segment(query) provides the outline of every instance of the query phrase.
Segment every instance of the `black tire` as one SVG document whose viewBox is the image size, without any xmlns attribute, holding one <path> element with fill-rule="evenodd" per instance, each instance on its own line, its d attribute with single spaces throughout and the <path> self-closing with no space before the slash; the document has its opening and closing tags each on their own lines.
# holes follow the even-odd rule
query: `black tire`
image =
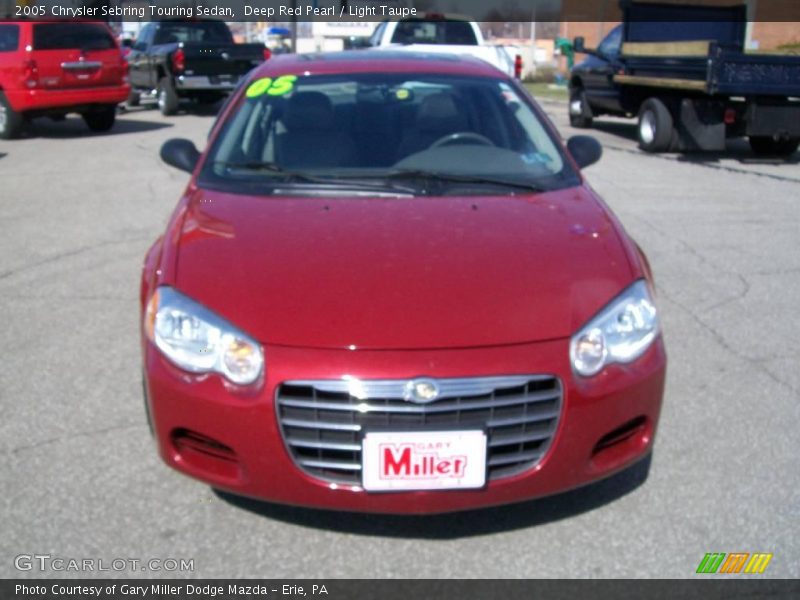
<svg viewBox="0 0 800 600">
<path fill-rule="evenodd" d="M 132 107 L 137 107 L 140 105 L 141 97 L 140 93 L 132 89 L 126 102 L 127 106 Z"/>
<path fill-rule="evenodd" d="M 163 77 L 158 83 L 157 101 L 158 107 L 162 115 L 167 116 L 173 115 L 178 111 L 179 103 L 179 98 L 175 90 L 172 80 L 168 77 Z"/>
<path fill-rule="evenodd" d="M 111 130 L 114 125 L 116 117 L 116 105 L 109 105 L 93 111 L 82 114 L 83 119 L 91 131 L 98 132 L 105 132 Z"/>
<path fill-rule="evenodd" d="M 13 139 L 19 137 L 24 125 L 24 119 L 23 115 L 12 109 L 4 93 L 0 91 L 0 139 Z"/>
<path fill-rule="evenodd" d="M 593 118 L 592 112 L 584 89 L 580 87 L 571 89 L 568 108 L 570 125 L 576 128 L 589 128 L 592 126 Z"/>
<path fill-rule="evenodd" d="M 645 151 L 654 153 L 669 151 L 675 147 L 677 134 L 675 129 L 672 115 L 666 105 L 659 98 L 650 98 L 643 103 L 639 110 L 637 134 L 640 148 Z"/>
<path fill-rule="evenodd" d="M 752 150 L 756 155 L 763 156 L 788 157 L 795 153 L 800 145 L 800 138 L 793 138 L 776 140 L 770 137 L 760 136 L 750 136 L 749 141 Z"/>
</svg>

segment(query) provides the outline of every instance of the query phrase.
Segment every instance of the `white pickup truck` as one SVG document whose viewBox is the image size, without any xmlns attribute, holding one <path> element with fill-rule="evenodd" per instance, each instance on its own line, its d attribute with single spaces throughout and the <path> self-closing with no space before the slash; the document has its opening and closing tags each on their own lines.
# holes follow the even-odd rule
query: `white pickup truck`
<svg viewBox="0 0 800 600">
<path fill-rule="evenodd" d="M 405 50 L 417 52 L 469 55 L 482 59 L 509 75 L 514 76 L 514 60 L 502 46 L 487 45 L 476 22 L 450 15 L 440 15 L 436 14 L 397 20 L 382 21 L 378 24 L 369 41 L 370 48 L 380 50 Z"/>
</svg>

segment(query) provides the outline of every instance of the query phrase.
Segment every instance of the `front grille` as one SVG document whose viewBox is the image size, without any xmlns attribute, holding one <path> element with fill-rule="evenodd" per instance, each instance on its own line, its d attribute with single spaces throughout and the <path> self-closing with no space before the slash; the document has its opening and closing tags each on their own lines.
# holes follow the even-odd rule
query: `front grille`
<svg viewBox="0 0 800 600">
<path fill-rule="evenodd" d="M 361 484 L 361 439 L 363 432 L 371 428 L 400 431 L 447 429 L 486 429 L 488 438 L 487 459 L 489 480 L 517 474 L 536 465 L 547 451 L 558 424 L 562 401 L 562 388 L 558 378 L 546 375 L 437 379 L 441 394 L 430 404 L 416 404 L 404 399 L 409 380 L 358 380 L 354 379 L 286 382 L 280 385 L 276 394 L 277 411 L 282 434 L 290 455 L 301 469 L 315 477 L 332 483 Z"/>
</svg>

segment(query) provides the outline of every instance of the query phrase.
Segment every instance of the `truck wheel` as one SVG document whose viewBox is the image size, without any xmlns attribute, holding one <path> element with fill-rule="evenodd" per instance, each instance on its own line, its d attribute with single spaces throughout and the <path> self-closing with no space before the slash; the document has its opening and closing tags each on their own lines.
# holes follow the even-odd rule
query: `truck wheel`
<svg viewBox="0 0 800 600">
<path fill-rule="evenodd" d="M 672 115 L 664 103 L 656 98 L 650 98 L 643 103 L 638 113 L 638 133 L 639 147 L 643 150 L 649 152 L 662 152 L 669 151 L 673 146 L 675 132 Z"/>
<path fill-rule="evenodd" d="M 795 138 L 775 140 L 774 138 L 763 136 L 749 136 L 749 143 L 752 150 L 756 155 L 763 156 L 771 156 L 786 157 L 790 156 L 796 152 L 800 143 L 800 139 Z"/>
<path fill-rule="evenodd" d="M 82 114 L 83 119 L 91 131 L 98 132 L 103 132 L 111 130 L 114 125 L 116 117 L 116 105 L 109 105 L 93 111 Z"/>
<path fill-rule="evenodd" d="M 139 92 L 132 90 L 131 91 L 128 98 L 126 102 L 127 106 L 132 107 L 136 107 L 140 105 L 141 96 Z"/>
<path fill-rule="evenodd" d="M 22 130 L 24 123 L 24 119 L 22 115 L 11 108 L 4 93 L 0 91 L 0 139 L 13 139 L 19 136 Z"/>
<path fill-rule="evenodd" d="M 570 91 L 569 108 L 569 117 L 571 126 L 578 128 L 590 128 L 592 125 L 593 118 L 590 106 L 589 105 L 584 88 L 575 88 Z"/>
<path fill-rule="evenodd" d="M 173 115 L 177 112 L 179 104 L 179 99 L 172 82 L 169 77 L 163 77 L 159 82 L 157 100 L 158 107 L 163 116 L 168 116 Z"/>
</svg>

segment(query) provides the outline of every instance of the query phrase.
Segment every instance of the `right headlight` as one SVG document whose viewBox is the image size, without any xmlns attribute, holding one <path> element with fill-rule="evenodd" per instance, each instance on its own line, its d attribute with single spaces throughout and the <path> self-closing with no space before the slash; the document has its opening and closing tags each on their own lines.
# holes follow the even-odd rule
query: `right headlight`
<svg viewBox="0 0 800 600">
<path fill-rule="evenodd" d="M 219 373 L 235 384 L 247 385 L 256 381 L 261 374 L 264 366 L 263 352 L 259 344 L 234 326 L 208 309 L 171 287 L 163 286 L 157 289 L 149 300 L 145 316 L 145 334 L 170 361 L 184 370 L 197 373 Z"/>
<path fill-rule="evenodd" d="M 577 374 L 587 377 L 598 373 L 610 363 L 629 363 L 641 356 L 653 342 L 659 333 L 659 322 L 656 308 L 645 281 L 637 280 L 602 310 L 572 337 L 570 345 L 570 356 L 572 367 Z"/>
</svg>

